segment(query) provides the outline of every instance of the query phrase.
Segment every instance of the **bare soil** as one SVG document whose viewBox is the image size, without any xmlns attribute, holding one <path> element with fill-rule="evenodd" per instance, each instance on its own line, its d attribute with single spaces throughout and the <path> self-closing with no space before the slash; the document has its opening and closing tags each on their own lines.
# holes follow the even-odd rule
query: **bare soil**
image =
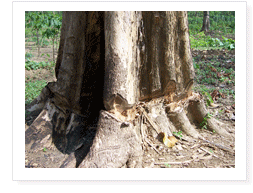
<svg viewBox="0 0 253 193">
<path fill-rule="evenodd" d="M 213 116 L 227 125 L 227 130 L 231 135 L 233 139 L 226 139 L 213 132 L 203 129 L 198 128 L 199 132 L 207 141 L 197 140 L 191 137 L 187 136 L 183 133 L 183 139 L 178 141 L 174 147 L 169 148 L 159 141 L 151 136 L 148 136 L 148 143 L 144 142 L 142 145 L 144 153 L 142 167 L 147 168 L 235 168 L 235 102 L 233 96 L 228 96 L 225 98 L 220 98 L 215 102 L 216 106 L 214 107 L 207 107 L 208 110 Z M 64 165 L 68 160 L 69 155 L 59 152 L 52 143 L 38 149 L 31 147 L 31 143 L 26 144 L 25 157 L 25 168 L 55 168 Z M 26 81 L 46 80 L 48 82 L 56 80 L 54 76 L 54 71 L 46 69 L 39 69 L 37 70 L 26 71 Z M 193 56 L 199 56 L 200 58 L 208 60 L 209 57 L 220 55 L 224 56 L 224 52 L 216 50 L 217 51 L 201 51 L 193 51 Z M 42 61 L 49 58 L 44 55 L 44 58 L 38 57 L 37 54 L 37 50 L 34 44 L 32 43 L 26 46 L 26 52 L 31 52 L 35 57 L 30 60 L 36 61 Z M 29 127 L 38 115 L 38 112 L 34 112 L 26 116 L 25 125 L 25 131 L 29 133 Z M 235 57 L 234 51 L 227 52 L 226 57 L 221 58 L 224 64 L 227 64 L 226 60 L 230 57 Z M 41 53 L 49 53 L 51 56 L 52 50 L 49 46 L 45 48 L 41 48 Z M 44 132 L 43 138 L 46 140 L 50 138 L 51 132 L 50 130 Z M 35 141 L 38 140 L 40 136 L 35 134 L 30 134 L 33 136 L 31 140 Z M 221 85 L 205 85 L 211 87 L 220 88 Z M 225 87 L 234 90 L 234 86 L 229 85 L 225 85 Z M 231 68 L 231 63 L 225 67 Z M 83 155 L 79 155 L 80 159 Z"/>
</svg>

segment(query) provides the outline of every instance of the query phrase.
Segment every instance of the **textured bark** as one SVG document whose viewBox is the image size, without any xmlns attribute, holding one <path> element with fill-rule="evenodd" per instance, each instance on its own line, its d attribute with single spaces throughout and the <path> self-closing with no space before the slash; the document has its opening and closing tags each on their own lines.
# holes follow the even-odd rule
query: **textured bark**
<svg viewBox="0 0 253 193">
<path fill-rule="evenodd" d="M 204 11 L 203 14 L 203 23 L 202 27 L 200 31 L 208 32 L 210 28 L 210 22 L 209 15 L 209 11 Z"/>
<path fill-rule="evenodd" d="M 98 130 L 92 146 L 89 153 L 79 167 L 99 167 L 97 168 L 105 167 L 109 167 L 114 168 L 123 167 L 126 163 L 127 167 L 141 167 L 142 155 L 142 151 L 140 142 L 140 138 L 137 133 L 133 125 L 134 124 L 123 122 L 118 119 L 113 115 L 105 111 L 101 111 L 98 126 Z"/>
<path fill-rule="evenodd" d="M 135 12 L 64 12 L 61 37 L 58 56 L 55 69 L 57 81 L 48 84 L 43 90 L 40 95 L 32 104 L 30 111 L 43 109 L 38 117 L 26 132 L 26 143 L 34 147 L 38 144 L 40 149 L 47 140 L 48 132 L 42 132 L 52 130 L 52 141 L 56 148 L 63 153 L 71 154 L 59 167 L 141 167 L 142 153 L 141 143 L 144 137 L 141 127 L 142 123 L 142 114 L 149 118 L 150 126 L 156 128 L 156 132 L 153 136 L 158 139 L 160 132 L 172 137 L 172 132 L 182 130 L 188 135 L 199 139 L 200 135 L 196 129 L 207 113 L 200 96 L 191 92 L 194 76 L 194 72 L 190 48 L 187 16 L 187 12 Z M 223 129 L 215 129 L 220 125 L 211 118 L 208 122 L 208 129 L 214 129 L 220 134 L 229 137 L 228 133 Z M 32 133 L 41 133 L 35 141 Z M 40 137 L 46 140 L 41 143 Z"/>
<path fill-rule="evenodd" d="M 117 108 L 121 112 L 132 107 L 133 105 L 137 103 L 139 98 L 138 93 L 138 74 L 140 63 L 138 43 L 138 27 L 140 22 L 141 12 L 106 12 L 105 15 L 105 73 L 104 96 L 103 94 L 105 107 L 108 111 L 109 110 Z"/>
<path fill-rule="evenodd" d="M 190 50 L 190 45 L 188 31 L 188 24 L 186 12 L 143 12 L 144 36 L 143 52 L 141 61 L 143 62 L 141 70 L 140 99 L 151 98 L 167 95 L 174 95 L 178 98 L 182 97 L 190 91 L 193 83 L 194 76 L 194 72 Z"/>
</svg>

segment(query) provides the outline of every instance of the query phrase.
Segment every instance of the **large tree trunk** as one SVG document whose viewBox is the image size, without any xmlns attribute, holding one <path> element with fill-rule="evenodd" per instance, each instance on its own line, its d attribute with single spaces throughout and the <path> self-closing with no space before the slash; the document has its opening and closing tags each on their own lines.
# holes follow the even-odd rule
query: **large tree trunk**
<svg viewBox="0 0 253 193">
<path fill-rule="evenodd" d="M 203 23 L 202 27 L 200 31 L 208 32 L 210 28 L 210 24 L 209 11 L 204 11 L 203 14 Z"/>
<path fill-rule="evenodd" d="M 149 124 L 156 130 L 154 137 L 158 139 L 161 133 L 171 136 L 173 131 L 183 130 L 185 134 L 197 138 L 202 138 L 196 129 L 203 120 L 207 113 L 201 96 L 191 92 L 194 76 L 194 72 L 190 48 L 187 16 L 187 12 L 64 12 L 59 52 L 56 65 L 56 73 L 57 81 L 48 84 L 43 90 L 41 94 L 33 103 L 30 111 L 44 109 L 26 132 L 26 143 L 32 143 L 31 148 L 43 148 L 48 141 L 52 140 L 54 144 L 63 154 L 71 154 L 61 167 L 142 167 L 142 143 L 145 137 L 142 127 L 143 116 L 149 120 Z M 208 120 L 207 127 L 229 138 L 228 132 L 220 127 L 220 123 L 212 119 Z M 33 137 L 35 132 L 38 138 Z"/>
</svg>

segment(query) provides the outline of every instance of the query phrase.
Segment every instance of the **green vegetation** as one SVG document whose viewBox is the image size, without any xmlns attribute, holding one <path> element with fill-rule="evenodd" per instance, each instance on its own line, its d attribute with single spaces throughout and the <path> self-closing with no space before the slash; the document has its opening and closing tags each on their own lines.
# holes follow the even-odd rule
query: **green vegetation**
<svg viewBox="0 0 253 193">
<path fill-rule="evenodd" d="M 43 62 L 28 61 L 30 62 L 26 62 L 25 67 L 27 70 L 36 70 L 42 68 L 49 68 L 49 69 L 54 66 L 54 63 L 53 62 L 49 62 L 41 61 Z"/>
<path fill-rule="evenodd" d="M 213 103 L 212 96 L 208 93 L 210 92 L 202 92 L 202 93 L 205 97 L 208 107 L 209 105 L 210 107 L 211 103 Z"/>
<path fill-rule="evenodd" d="M 57 45 L 61 27 L 62 23 L 62 13 L 60 12 L 54 12 L 50 11 L 46 12 L 38 12 L 34 11 L 36 12 L 26 12 L 26 24 L 25 22 L 26 31 L 25 29 L 26 35 L 25 33 L 27 40 L 25 41 L 35 41 L 38 48 L 38 57 L 40 54 L 40 47 L 43 46 L 48 46 L 50 42 L 44 39 L 46 38 L 51 41 L 53 46 L 52 47 L 53 51 L 52 58 L 54 62 L 55 60 L 54 56 L 55 50 L 55 45 Z"/>
<path fill-rule="evenodd" d="M 46 85 L 47 84 L 45 80 L 43 80 L 41 81 L 29 82 L 25 84 L 25 103 L 27 104 L 29 103 L 39 95 L 41 91 Z"/>
<path fill-rule="evenodd" d="M 200 124 L 201 129 L 207 129 L 207 119 L 210 119 L 212 116 L 212 114 L 208 113 L 207 114 L 203 119 L 203 120 Z"/>
<path fill-rule="evenodd" d="M 179 138 L 181 139 L 179 140 L 181 140 L 183 136 L 182 135 L 182 131 L 177 131 L 179 132 L 173 132 L 173 134 Z"/>
<path fill-rule="evenodd" d="M 223 36 L 230 34 L 235 34 L 235 12 L 233 11 L 211 11 L 209 12 L 210 22 L 210 31 L 214 32 L 216 34 Z M 199 33 L 201 29 L 203 21 L 203 11 L 188 11 L 188 17 L 189 29 L 190 35 L 193 35 Z"/>
<path fill-rule="evenodd" d="M 190 36 L 191 48 L 198 48 L 200 47 L 205 48 L 222 49 L 220 48 L 231 50 L 235 49 L 235 40 L 229 39 L 225 37 L 222 36 L 222 40 L 221 40 L 218 38 L 211 38 L 210 36 L 206 36 L 204 32 L 200 32 L 195 35 L 192 35 Z"/>
<path fill-rule="evenodd" d="M 210 30 L 208 33 L 200 32 L 202 26 L 203 20 L 203 11 L 189 11 L 188 14 L 189 32 L 190 34 L 191 48 L 200 49 L 226 49 L 231 50 L 235 49 L 235 40 L 227 37 L 230 36 L 228 37 L 234 36 L 235 32 L 235 12 L 231 11 L 210 11 L 209 15 L 210 17 Z"/>
<path fill-rule="evenodd" d="M 47 61 L 37 62 L 33 61 L 30 59 L 34 56 L 32 54 L 27 52 L 25 55 L 25 69 L 28 70 L 36 70 L 42 68 L 47 68 L 49 69 L 53 67 L 54 66 L 54 62 L 50 62 L 46 60 Z M 47 56 L 50 57 L 50 55 Z M 42 56 L 44 55 L 43 53 Z"/>
<path fill-rule="evenodd" d="M 232 96 L 235 100 L 235 92 L 232 88 L 235 84 L 235 69 L 226 65 L 232 62 L 234 66 L 235 59 L 227 54 L 226 50 L 231 50 L 235 49 L 235 42 L 234 38 L 235 30 L 235 12 L 230 11 L 226 12 L 222 11 L 210 11 L 210 31 L 206 33 L 200 32 L 203 20 L 203 11 L 188 11 L 188 17 L 189 29 L 191 46 L 196 52 L 201 51 L 201 53 L 197 53 L 193 58 L 193 63 L 195 71 L 195 83 L 198 83 L 193 87 L 193 91 L 201 93 L 205 98 L 207 105 L 211 104 L 213 100 L 210 94 L 215 90 L 217 90 L 226 96 Z M 25 55 L 25 70 L 37 70 L 42 68 L 52 70 L 55 64 L 55 60 L 54 56 L 55 48 L 59 43 L 59 39 L 62 17 L 62 12 L 56 12 L 50 11 L 48 12 L 26 12 L 25 32 L 26 44 L 27 45 L 31 42 L 35 42 L 39 52 L 40 47 L 52 46 L 52 54 L 41 54 L 37 55 L 34 51 L 34 45 Z M 31 75 L 26 78 L 26 95 L 25 99 L 27 103 L 31 102 L 36 97 L 37 97 L 41 90 L 46 84 L 45 80 L 39 81 Z M 222 53 L 211 54 L 208 52 L 207 54 L 203 54 L 205 50 L 210 51 L 210 49 L 220 52 L 221 51 L 216 49 L 223 49 Z M 44 61 L 43 61 L 37 59 L 44 56 Z"/>
<path fill-rule="evenodd" d="M 168 168 L 172 167 L 171 166 L 170 164 L 166 163 L 163 164 Z"/>
<path fill-rule="evenodd" d="M 217 84 L 227 82 L 225 83 L 229 85 L 233 85 L 235 84 L 234 80 L 235 76 L 235 72 L 233 68 L 230 68 L 222 67 L 219 62 L 204 62 L 200 61 L 196 62 L 194 60 L 194 65 L 196 76 L 195 81 L 199 84 L 208 84 L 215 85 Z"/>
<path fill-rule="evenodd" d="M 55 65 L 55 61 L 54 54 L 56 45 L 58 45 L 61 26 L 62 24 L 62 12 L 58 12 L 48 11 L 49 12 L 41 11 L 30 11 L 25 13 L 25 30 L 26 46 L 30 45 L 29 52 L 25 52 L 25 69 L 29 71 L 31 70 L 46 69 L 52 71 Z M 25 90 L 25 103 L 28 104 L 39 95 L 41 91 L 47 84 L 43 77 L 38 80 L 38 77 L 32 75 L 26 77 Z M 52 54 L 47 54 L 41 53 L 41 48 L 47 46 L 53 47 Z M 38 48 L 38 55 L 33 51 Z M 36 46 L 34 49 L 34 45 L 33 43 L 34 41 Z M 25 115 L 30 115 L 27 111 Z M 42 56 L 44 59 L 44 61 L 41 61 Z"/>
</svg>

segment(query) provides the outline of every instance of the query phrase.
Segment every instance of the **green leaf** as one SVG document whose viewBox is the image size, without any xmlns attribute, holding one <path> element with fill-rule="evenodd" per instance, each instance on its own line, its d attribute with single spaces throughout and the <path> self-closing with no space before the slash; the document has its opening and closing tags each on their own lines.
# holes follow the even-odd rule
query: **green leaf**
<svg viewBox="0 0 253 193">
<path fill-rule="evenodd" d="M 172 166 L 170 164 L 164 163 L 165 166 L 169 168 Z"/>
</svg>

